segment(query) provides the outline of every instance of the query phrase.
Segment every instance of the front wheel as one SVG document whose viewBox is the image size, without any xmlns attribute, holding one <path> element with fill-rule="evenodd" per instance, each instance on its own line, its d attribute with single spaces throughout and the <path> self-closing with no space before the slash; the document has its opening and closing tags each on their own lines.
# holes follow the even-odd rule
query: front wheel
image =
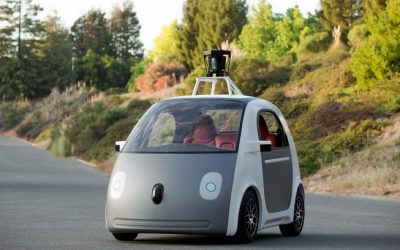
<svg viewBox="0 0 400 250">
<path fill-rule="evenodd" d="M 120 241 L 131 241 L 135 240 L 135 239 L 138 235 L 138 233 L 113 233 L 111 234 L 115 237 L 114 238 Z"/>
<path fill-rule="evenodd" d="M 242 200 L 239 213 L 238 226 L 237 232 L 235 236 L 236 240 L 240 243 L 247 243 L 252 241 L 256 237 L 258 228 L 259 216 L 259 211 L 257 199 L 256 195 L 251 191 L 249 190 L 245 192 Z"/>
<path fill-rule="evenodd" d="M 293 222 L 289 224 L 285 225 L 281 225 L 279 226 L 281 233 L 285 236 L 297 236 L 301 233 L 304 223 L 305 214 L 304 197 L 299 191 L 296 196 L 294 211 L 294 215 Z"/>
</svg>

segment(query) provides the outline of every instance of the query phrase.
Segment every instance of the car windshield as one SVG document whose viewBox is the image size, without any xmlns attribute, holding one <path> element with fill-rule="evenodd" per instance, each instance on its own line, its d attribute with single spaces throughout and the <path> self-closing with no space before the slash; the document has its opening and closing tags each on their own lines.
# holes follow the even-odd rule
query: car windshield
<svg viewBox="0 0 400 250">
<path fill-rule="evenodd" d="M 135 127 L 128 139 L 123 151 L 126 153 L 193 153 L 226 152 L 233 152 L 237 151 L 239 137 L 244 104 L 238 101 L 211 99 L 177 99 L 160 102 L 154 105 L 150 108 Z"/>
</svg>

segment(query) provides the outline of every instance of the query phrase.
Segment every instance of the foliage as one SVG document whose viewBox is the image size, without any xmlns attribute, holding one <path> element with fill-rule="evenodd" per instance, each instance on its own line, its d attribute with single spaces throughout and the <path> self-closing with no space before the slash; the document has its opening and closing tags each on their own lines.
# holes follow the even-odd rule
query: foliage
<svg viewBox="0 0 400 250">
<path fill-rule="evenodd" d="M 136 78 L 135 85 L 136 89 L 144 92 L 148 93 L 161 90 L 167 87 L 170 87 L 176 84 L 180 77 L 186 75 L 186 70 L 183 65 L 176 61 L 171 61 L 170 63 L 166 63 L 161 61 L 158 61 L 153 64 L 146 70 L 144 74 Z"/>
<path fill-rule="evenodd" d="M 70 85 L 74 77 L 72 70 L 72 65 L 71 61 L 72 53 L 72 49 L 69 37 L 68 30 L 62 26 L 60 18 L 57 16 L 50 16 L 44 21 L 43 25 L 45 32 L 43 44 L 41 48 L 42 60 L 42 71 L 45 72 L 42 77 L 46 84 L 63 90 Z"/>
<path fill-rule="evenodd" d="M 254 59 L 271 61 L 276 63 L 285 58 L 295 62 L 297 60 L 297 56 L 296 52 L 299 45 L 307 36 L 313 34 L 315 31 L 317 22 L 314 16 L 309 16 L 307 19 L 303 17 L 298 7 L 290 8 L 287 10 L 286 15 L 277 15 L 272 13 L 272 6 L 264 1 L 260 1 L 257 6 L 252 8 L 252 13 L 249 19 L 249 23 L 244 26 L 242 32 L 239 37 L 239 44 L 241 49 L 245 52 L 247 56 Z"/>
<path fill-rule="evenodd" d="M 57 156 L 66 157 L 71 156 L 71 144 L 64 134 L 61 128 L 56 128 L 51 131 L 51 138 L 50 151 Z"/>
<path fill-rule="evenodd" d="M 29 103 L 25 101 L 17 101 L 19 102 L 11 103 L 13 102 L 4 103 L 0 105 L 0 131 L 3 130 L 7 130 L 12 128 L 22 121 L 26 113 L 28 113 L 31 109 L 31 108 Z"/>
<path fill-rule="evenodd" d="M 346 42 L 348 31 L 362 18 L 363 10 L 363 6 L 362 1 L 356 0 L 321 0 L 321 10 L 319 13 L 321 20 L 321 24 L 327 31 L 331 31 L 335 27 L 340 26 L 342 35 L 341 39 Z"/>
<path fill-rule="evenodd" d="M 323 51 L 326 51 L 329 46 L 330 40 L 330 38 L 329 33 L 325 32 L 318 32 L 307 36 L 301 41 L 300 41 L 299 45 L 296 50 L 296 54 L 300 56 L 310 52 L 315 53 Z"/>
<path fill-rule="evenodd" d="M 243 59 L 238 61 L 234 61 L 231 67 L 231 75 L 232 79 L 236 82 L 238 86 L 245 95 L 256 96 L 260 95 L 266 87 L 269 81 L 268 72 L 269 68 L 269 64 L 263 61 L 255 59 Z"/>
<path fill-rule="evenodd" d="M 66 138 L 71 144 L 71 154 L 81 156 L 94 145 L 101 137 L 105 135 L 107 128 L 117 121 L 128 116 L 128 111 L 117 108 L 107 108 L 107 106 L 100 102 L 86 104 L 82 109 L 82 111 L 70 117 L 65 123 L 65 128 L 63 131 Z"/>
<path fill-rule="evenodd" d="M 182 23 L 178 28 L 179 43 L 178 44 L 178 60 L 186 64 L 190 70 L 203 64 L 202 57 L 202 51 L 207 50 L 214 49 L 220 45 L 224 41 L 232 42 L 239 35 L 246 20 L 247 6 L 245 0 L 206 0 L 202 1 L 188 0 L 184 3 Z"/>
<path fill-rule="evenodd" d="M 272 6 L 264 1 L 260 1 L 257 7 L 253 7 L 249 18 L 249 22 L 243 28 L 242 32 L 239 37 L 239 45 L 242 50 L 246 52 L 246 56 L 257 59 L 269 60 L 273 56 L 269 56 L 271 48 L 273 47 L 273 44 L 276 39 L 276 34 L 275 27 L 274 23 L 276 18 L 273 15 L 272 10 Z"/>
<path fill-rule="evenodd" d="M 127 109 L 130 115 L 125 118 L 116 121 L 110 126 L 105 130 L 104 136 L 97 138 L 97 140 L 92 147 L 91 147 L 83 154 L 86 160 L 97 162 L 95 163 L 103 162 L 109 158 L 114 151 L 114 145 L 115 141 L 120 140 L 126 139 L 133 128 L 145 111 L 150 107 L 151 103 L 148 101 L 141 101 L 135 99 L 129 103 Z"/>
<path fill-rule="evenodd" d="M 125 1 L 122 8 L 115 6 L 111 14 L 110 26 L 112 39 L 113 49 L 113 54 L 117 58 L 126 61 L 133 59 L 137 61 L 143 58 L 143 45 L 140 39 L 140 25 L 136 13 L 133 9 L 133 3 L 129 1 Z"/>
<path fill-rule="evenodd" d="M 0 93 L 5 99 L 10 100 L 24 96 L 28 97 L 45 95 L 49 93 L 49 88 L 43 84 L 41 77 L 42 76 L 39 53 L 40 47 L 42 29 L 42 24 L 37 18 L 38 14 L 41 10 L 40 6 L 33 4 L 31 0 L 24 0 L 20 1 L 3 1 L 0 5 L 0 18 L 1 22 L 0 33 L 0 65 L 3 65 L 0 69 Z"/>
<path fill-rule="evenodd" d="M 112 54 L 112 48 L 110 47 L 112 39 L 110 29 L 108 29 L 108 22 L 105 16 L 106 14 L 100 10 L 92 9 L 82 16 L 76 20 L 71 28 L 71 34 L 70 34 L 73 47 L 74 56 L 76 61 L 75 65 L 78 72 L 78 79 L 82 78 L 79 74 L 79 63 L 82 58 L 86 55 L 89 49 L 98 55 Z"/>
<path fill-rule="evenodd" d="M 74 55 L 74 70 L 76 74 L 76 80 L 85 81 L 89 84 L 103 90 L 112 87 L 124 87 L 127 83 L 130 77 L 130 68 L 143 57 L 143 44 L 139 41 L 140 29 L 140 25 L 133 9 L 133 4 L 129 1 L 124 3 L 122 9 L 118 5 L 113 9 L 110 21 L 105 17 L 105 13 L 98 10 L 92 10 L 77 19 L 71 29 L 71 37 Z"/>
<path fill-rule="evenodd" d="M 365 23 L 357 25 L 356 25 L 349 31 L 348 35 L 348 39 L 349 43 L 353 48 L 353 49 L 357 47 L 366 39 L 368 35 L 368 31 L 367 27 Z"/>
<path fill-rule="evenodd" d="M 126 86 L 126 88 L 128 91 L 129 92 L 134 92 L 138 91 L 135 85 L 135 82 L 136 80 L 139 76 L 144 74 L 144 73 L 153 62 L 153 60 L 148 57 L 146 57 L 141 60 L 141 61 L 137 63 L 132 65 L 130 71 L 131 75 L 129 80 Z"/>
<path fill-rule="evenodd" d="M 352 60 L 351 69 L 359 85 L 365 87 L 370 87 L 374 86 L 377 80 L 385 80 L 391 73 L 400 71 L 400 18 L 399 14 L 400 6 L 400 2 L 395 0 L 388 0 L 387 3 L 386 9 L 373 16 L 368 17 L 366 23 L 368 31 L 371 34 L 365 40 L 361 42 L 352 55 Z"/>
<path fill-rule="evenodd" d="M 172 60 L 176 59 L 179 52 L 177 45 L 179 41 L 177 40 L 179 39 L 177 34 L 178 28 L 178 24 L 175 18 L 169 25 L 163 27 L 159 36 L 155 38 L 154 43 L 154 49 L 151 51 L 149 51 L 149 57 L 153 60 L 160 60 L 165 62 L 169 62 Z"/>
</svg>

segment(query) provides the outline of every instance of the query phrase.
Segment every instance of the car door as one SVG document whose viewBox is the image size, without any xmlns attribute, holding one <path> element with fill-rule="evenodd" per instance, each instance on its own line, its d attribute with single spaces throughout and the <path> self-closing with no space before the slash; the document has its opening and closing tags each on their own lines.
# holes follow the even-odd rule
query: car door
<svg viewBox="0 0 400 250">
<path fill-rule="evenodd" d="M 270 213 L 283 211 L 288 209 L 290 205 L 292 192 L 292 179 L 293 174 L 291 154 L 286 134 L 277 116 L 273 111 L 266 110 L 259 112 L 258 118 L 259 141 L 271 141 L 271 147 L 261 147 L 261 152 L 264 192 L 267 210 Z"/>
</svg>

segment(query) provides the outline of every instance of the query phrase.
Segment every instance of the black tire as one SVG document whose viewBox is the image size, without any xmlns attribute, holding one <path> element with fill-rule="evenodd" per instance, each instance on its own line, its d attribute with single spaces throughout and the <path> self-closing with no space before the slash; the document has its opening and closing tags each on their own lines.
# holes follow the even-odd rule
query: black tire
<svg viewBox="0 0 400 250">
<path fill-rule="evenodd" d="M 279 226 L 281 233 L 285 236 L 297 236 L 301 233 L 304 223 L 305 216 L 304 195 L 301 191 L 297 191 L 294 209 L 294 213 L 293 222 L 289 224 L 285 225 L 281 225 Z"/>
<path fill-rule="evenodd" d="M 135 240 L 135 239 L 138 235 L 138 233 L 113 233 L 111 234 L 115 237 L 114 238 L 120 241 L 131 241 Z"/>
<path fill-rule="evenodd" d="M 249 190 L 245 192 L 242 200 L 240 208 L 238 222 L 238 226 L 237 231 L 235 235 L 235 238 L 238 243 L 248 243 L 254 240 L 257 234 L 258 228 L 259 216 L 259 212 L 258 201 L 256 196 L 254 192 Z"/>
</svg>

